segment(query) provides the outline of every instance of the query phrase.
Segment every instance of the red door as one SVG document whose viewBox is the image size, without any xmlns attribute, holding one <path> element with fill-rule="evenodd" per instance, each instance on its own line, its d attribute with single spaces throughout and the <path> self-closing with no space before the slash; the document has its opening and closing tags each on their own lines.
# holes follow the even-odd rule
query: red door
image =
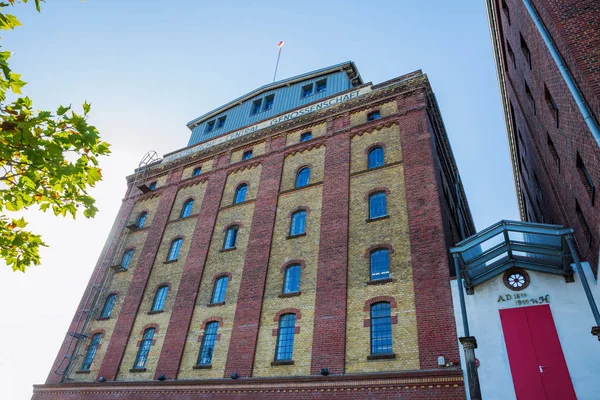
<svg viewBox="0 0 600 400">
<path fill-rule="evenodd" d="M 500 314 L 513 382 L 518 400 L 577 400 L 573 387 L 549 306 L 544 305 L 500 310 Z"/>
</svg>

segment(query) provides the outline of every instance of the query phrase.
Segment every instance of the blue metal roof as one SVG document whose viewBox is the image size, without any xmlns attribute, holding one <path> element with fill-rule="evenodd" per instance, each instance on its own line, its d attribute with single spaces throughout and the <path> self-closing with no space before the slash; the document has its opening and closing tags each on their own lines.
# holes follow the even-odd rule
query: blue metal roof
<svg viewBox="0 0 600 400">
<path fill-rule="evenodd" d="M 290 84 L 328 74 L 335 71 L 345 70 L 353 86 L 358 86 L 364 83 L 355 64 L 351 60 L 343 63 L 338 64 L 299 75 L 272 83 L 264 85 L 252 91 L 194 119 L 187 123 L 188 129 L 193 129 L 195 125 L 199 124 L 204 120 L 223 112 L 228 109 L 264 92 L 276 89 L 277 88 L 290 85 Z"/>
</svg>

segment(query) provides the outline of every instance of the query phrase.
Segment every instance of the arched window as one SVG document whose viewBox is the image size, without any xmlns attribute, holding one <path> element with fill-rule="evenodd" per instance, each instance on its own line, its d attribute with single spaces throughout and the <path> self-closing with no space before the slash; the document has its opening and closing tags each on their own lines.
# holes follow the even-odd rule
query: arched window
<svg viewBox="0 0 600 400">
<path fill-rule="evenodd" d="M 180 248 L 182 243 L 182 240 L 183 239 L 179 238 L 172 241 L 170 247 L 168 255 L 167 261 L 173 261 L 178 259 L 178 256 Z"/>
<path fill-rule="evenodd" d="M 285 294 L 292 293 L 296 293 L 300 291 L 300 285 L 301 265 L 297 264 L 294 264 L 287 267 L 285 273 L 283 292 Z"/>
<path fill-rule="evenodd" d="M 159 311 L 163 310 L 163 308 L 168 292 L 169 287 L 165 285 L 159 287 L 156 292 L 154 300 L 151 311 Z"/>
<path fill-rule="evenodd" d="M 310 168 L 308 167 L 304 167 L 298 171 L 296 178 L 295 187 L 298 188 L 303 187 L 308 185 L 310 180 Z"/>
<path fill-rule="evenodd" d="M 386 196 L 386 192 L 377 192 L 369 195 L 369 218 L 373 219 L 385 216 L 387 215 Z"/>
<path fill-rule="evenodd" d="M 135 360 L 133 368 L 136 369 L 140 369 L 145 368 L 146 363 L 152 344 L 155 332 L 155 328 L 149 328 L 144 331 L 142 340 L 140 343 L 139 349 Z"/>
<path fill-rule="evenodd" d="M 211 303 L 220 303 L 225 301 L 226 290 L 228 283 L 228 276 L 222 276 L 216 279 L 211 300 Z"/>
<path fill-rule="evenodd" d="M 126 270 L 126 268 L 127 270 L 129 265 L 134 251 L 133 249 L 128 249 L 130 250 L 125 251 L 122 257 L 121 262 L 121 267 Z"/>
<path fill-rule="evenodd" d="M 392 337 L 391 312 L 390 303 L 386 302 L 380 302 L 371 305 L 370 309 L 371 327 L 371 354 L 387 354 L 392 353 Z"/>
<path fill-rule="evenodd" d="M 244 202 L 246 198 L 247 189 L 248 185 L 246 184 L 242 184 L 237 187 L 235 194 L 234 203 L 235 204 L 236 204 Z"/>
<path fill-rule="evenodd" d="M 290 232 L 290 236 L 300 235 L 305 233 L 306 214 L 306 210 L 300 210 L 293 213 L 291 219 Z"/>
<path fill-rule="evenodd" d="M 110 294 L 106 299 L 101 313 L 100 318 L 110 318 L 111 314 L 117 295 L 115 294 Z"/>
<path fill-rule="evenodd" d="M 382 147 L 378 146 L 371 149 L 368 154 L 368 169 L 377 168 L 375 167 L 383 166 L 384 164 L 384 151 Z"/>
<path fill-rule="evenodd" d="M 147 212 L 142 212 L 138 217 L 136 223 L 136 227 L 139 229 L 143 227 L 147 216 Z"/>
<path fill-rule="evenodd" d="M 197 363 L 199 365 L 210 365 L 212 360 L 219 324 L 220 323 L 216 321 L 212 321 L 207 323 L 202 340 L 200 351 Z"/>
<path fill-rule="evenodd" d="M 227 229 L 224 242 L 223 249 L 232 249 L 236 247 L 236 242 L 238 231 L 238 227 L 237 225 L 233 225 Z"/>
<path fill-rule="evenodd" d="M 387 279 L 390 275 L 389 270 L 389 251 L 386 249 L 376 249 L 370 253 L 370 270 L 371 280 Z"/>
<path fill-rule="evenodd" d="M 184 218 L 189 216 L 191 215 L 194 202 L 194 200 L 192 199 L 188 199 L 184 204 L 181 213 L 180 218 Z"/>
<path fill-rule="evenodd" d="M 295 331 L 296 315 L 291 313 L 282 315 L 279 320 L 279 324 L 275 361 L 286 360 L 292 360 L 293 354 L 294 337 Z"/>
<path fill-rule="evenodd" d="M 92 336 L 92 338 L 81 368 L 82 371 L 86 371 L 90 370 L 93 361 L 102 338 L 102 333 L 97 333 Z"/>
</svg>

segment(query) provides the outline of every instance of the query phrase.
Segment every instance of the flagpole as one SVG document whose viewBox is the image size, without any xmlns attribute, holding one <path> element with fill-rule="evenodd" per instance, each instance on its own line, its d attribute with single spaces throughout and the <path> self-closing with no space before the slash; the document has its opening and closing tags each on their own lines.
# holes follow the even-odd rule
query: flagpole
<svg viewBox="0 0 600 400">
<path fill-rule="evenodd" d="M 280 41 L 278 45 L 279 49 L 276 66 L 273 79 L 273 82 L 275 82 L 278 66 L 280 58 L 281 52 L 284 42 L 282 41 Z"/>
</svg>

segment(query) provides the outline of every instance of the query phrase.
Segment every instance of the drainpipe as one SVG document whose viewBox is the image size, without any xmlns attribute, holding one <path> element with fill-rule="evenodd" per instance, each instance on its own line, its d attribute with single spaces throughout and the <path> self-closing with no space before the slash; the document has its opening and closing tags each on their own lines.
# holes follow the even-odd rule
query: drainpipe
<svg viewBox="0 0 600 400">
<path fill-rule="evenodd" d="M 477 347 L 477 343 L 476 338 L 470 335 L 466 310 L 462 278 L 460 270 L 459 256 L 458 252 L 453 254 L 456 273 L 457 286 L 459 295 L 463 325 L 464 337 L 459 337 L 459 341 L 463 346 L 465 358 L 465 369 L 467 377 L 467 381 L 469 388 L 470 400 L 481 400 L 482 398 L 476 363 L 475 350 Z"/>
<path fill-rule="evenodd" d="M 523 0 L 524 4 L 548 49 L 569 89 L 582 115 L 598 146 L 600 147 L 600 130 L 589 109 L 582 95 L 566 65 L 553 42 L 539 15 L 533 6 L 530 0 Z"/>
<path fill-rule="evenodd" d="M 581 264 L 579 257 L 575 248 L 574 242 L 572 234 L 566 234 L 566 240 L 572 255 L 586 295 L 588 301 L 593 315 L 595 319 L 597 326 L 593 326 L 591 331 L 592 335 L 598 336 L 598 340 L 600 341 L 600 314 L 597 307 L 588 283 L 587 278 Z"/>
</svg>

